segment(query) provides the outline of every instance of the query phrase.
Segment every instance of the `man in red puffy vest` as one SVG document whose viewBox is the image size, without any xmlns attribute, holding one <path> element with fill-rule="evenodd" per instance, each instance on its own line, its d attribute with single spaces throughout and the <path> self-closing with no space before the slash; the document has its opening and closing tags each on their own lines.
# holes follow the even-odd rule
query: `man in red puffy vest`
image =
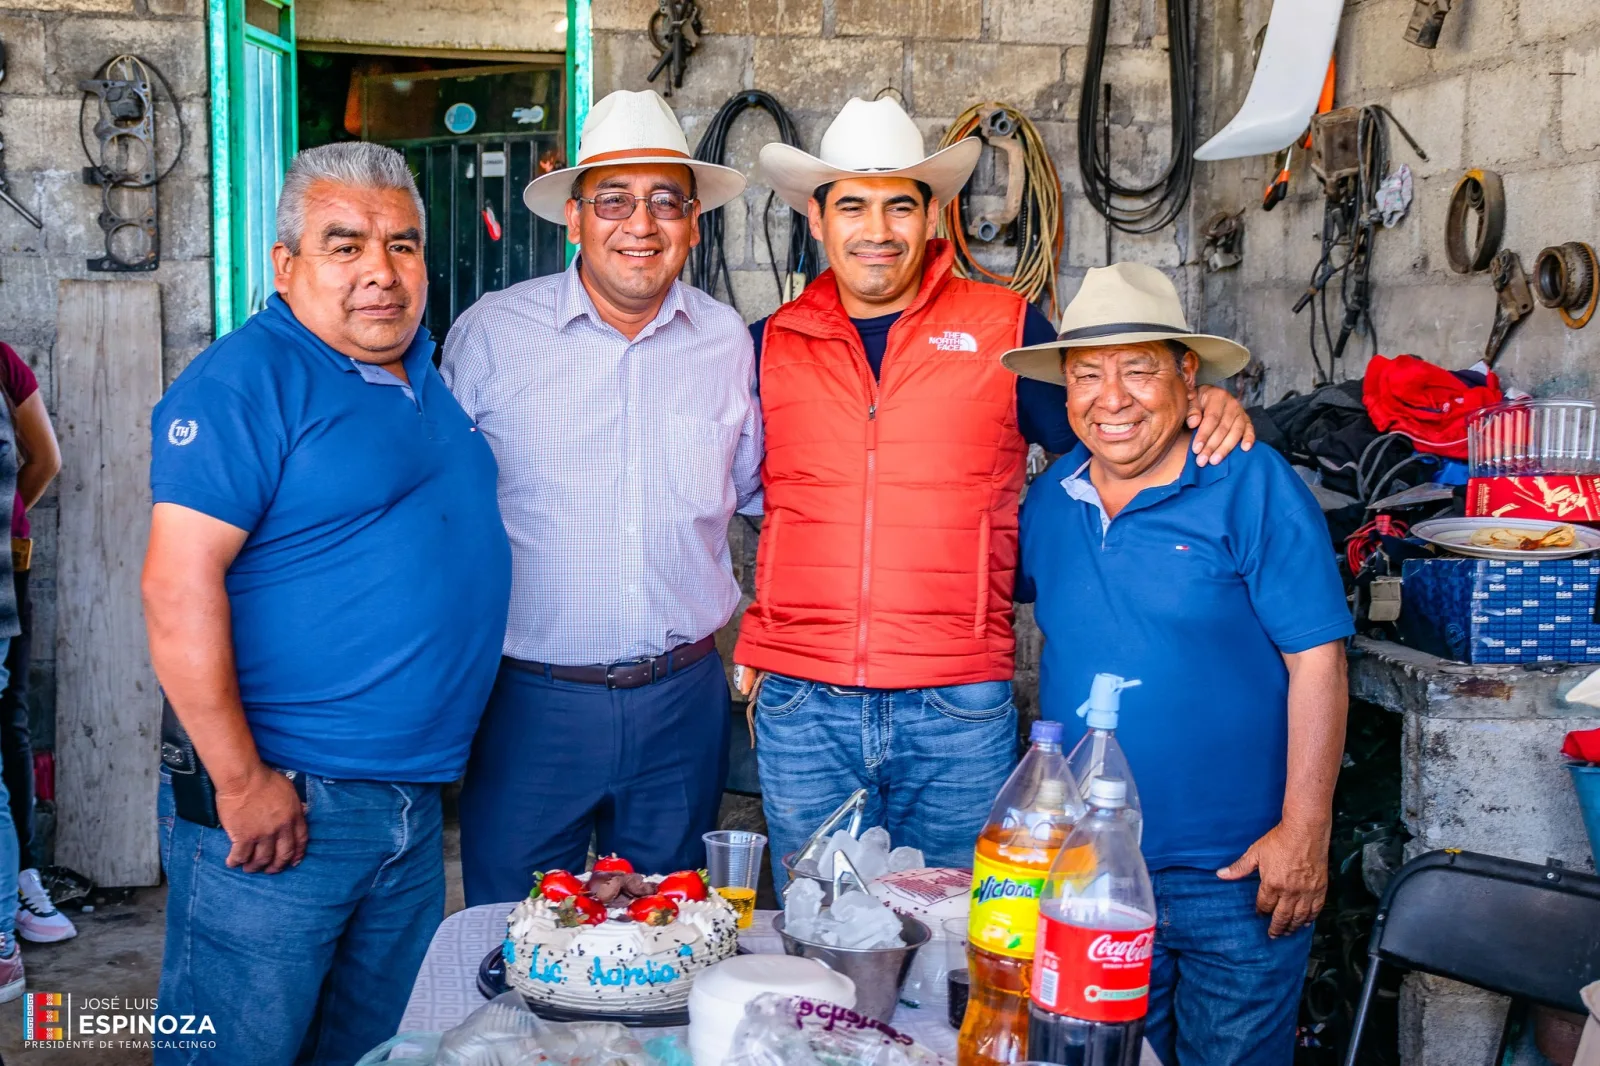
<svg viewBox="0 0 1600 1066">
<path fill-rule="evenodd" d="M 754 684 L 756 746 L 777 884 L 786 880 L 781 863 L 851 791 L 868 789 L 866 823 L 886 826 L 895 844 L 921 847 L 930 866 L 965 866 L 992 800 L 1016 761 L 1012 611 L 1019 504 L 1029 443 L 1059 454 L 1074 446 L 1061 386 L 1013 377 L 997 361 L 1008 348 L 1055 339 L 1054 326 L 1016 292 L 954 277 L 952 247 L 933 238 L 940 205 L 960 193 L 982 150 L 969 138 L 925 158 L 921 133 L 897 102 L 851 100 L 823 136 L 820 158 L 778 143 L 761 150 L 762 175 L 792 208 L 805 214 L 832 267 L 789 304 L 753 327 L 766 438 L 765 514 L 755 577 L 755 600 L 744 616 L 734 659 Z M 1237 400 L 1209 388 L 1189 416 L 1201 462 L 1215 461 L 1254 436 Z"/>
</svg>

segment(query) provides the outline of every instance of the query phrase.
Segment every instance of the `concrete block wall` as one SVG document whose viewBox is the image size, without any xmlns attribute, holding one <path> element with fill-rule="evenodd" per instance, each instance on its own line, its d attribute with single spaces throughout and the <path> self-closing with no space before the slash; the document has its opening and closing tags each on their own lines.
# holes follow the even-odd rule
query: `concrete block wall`
<svg viewBox="0 0 1600 1066">
<path fill-rule="evenodd" d="M 203 0 L 0 0 L 0 39 L 5 43 L 8 68 L 0 89 L 0 136 L 5 140 L 5 172 L 12 194 L 46 223 L 36 231 L 7 207 L 0 206 L 0 339 L 12 345 L 36 373 L 48 408 L 57 407 L 52 358 L 55 339 L 57 281 L 63 278 L 156 280 L 162 288 L 166 380 L 208 343 L 211 327 L 210 159 L 205 10 Z M 161 70 L 179 99 L 188 140 L 180 161 L 158 188 L 161 264 L 153 274 L 90 274 L 85 261 L 104 254 L 104 237 L 95 219 L 101 208 L 100 189 L 82 184 L 81 169 L 89 163 L 79 142 L 80 80 L 94 77 L 105 61 L 121 53 L 137 54 Z M 35 544 L 32 584 L 35 612 L 31 698 L 35 746 L 50 748 L 54 744 L 57 500 L 53 488 L 31 514 Z M 180 140 L 172 106 L 158 88 L 157 121 L 158 162 L 163 168 L 174 158 Z M 93 146 L 92 117 L 84 118 L 83 132 Z M 68 469 L 61 477 L 95 475 Z"/>
<path fill-rule="evenodd" d="M 1503 246 L 1517 251 L 1528 269 L 1542 247 L 1573 240 L 1600 242 L 1600 125 L 1593 116 L 1600 101 L 1600 6 L 1537 0 L 1491 0 L 1455 6 L 1433 51 L 1403 41 L 1411 0 L 1348 0 L 1338 37 L 1338 105 L 1383 104 L 1408 128 L 1429 157 L 1420 161 L 1397 134 L 1390 138 L 1391 165 L 1409 164 L 1415 177 L 1415 197 L 1409 216 L 1394 229 L 1380 231 L 1375 242 L 1373 315 L 1382 354 L 1410 352 L 1454 369 L 1469 366 L 1482 356 L 1497 303 L 1487 273 L 1459 276 L 1449 270 L 1443 246 L 1449 195 L 1462 173 L 1473 166 L 1497 170 L 1504 180 L 1508 211 Z M 1312 383 L 1307 314 L 1291 314 L 1317 263 L 1324 200 L 1305 156 L 1298 156 L 1289 198 L 1269 215 L 1258 207 L 1271 163 L 1270 156 L 1198 165 L 1194 218 L 1201 221 L 1213 211 L 1245 209 L 1245 260 L 1237 269 L 1204 276 L 1201 314 L 1207 328 L 1241 338 L 1264 364 L 1263 397 L 1269 402 Z M 1593 367 L 1600 350 L 1600 329 L 1568 330 L 1554 311 L 1540 307 L 1512 333 L 1496 367 L 1505 382 L 1540 395 L 1592 395 L 1600 379 Z M 1232 0 L 1201 7 L 1200 70 L 1203 136 L 1221 128 L 1238 108 L 1250 80 L 1249 44 L 1272 8 L 1266 0 Z M 1371 350 L 1370 338 L 1356 337 L 1335 376 L 1342 380 L 1361 376 Z"/>
<path fill-rule="evenodd" d="M 897 92 L 921 127 L 930 151 L 956 116 L 969 106 L 994 99 L 1017 107 L 1038 125 L 1052 152 L 1067 198 L 1067 241 L 1060 278 L 1063 302 L 1073 294 L 1086 268 L 1104 263 L 1104 225 L 1078 197 L 1075 124 L 1088 36 L 1089 4 L 1029 0 L 730 0 L 701 6 L 707 35 L 688 63 L 685 85 L 670 98 L 694 146 L 718 107 L 735 93 L 751 87 L 773 93 L 795 117 L 807 149 L 817 151 L 823 129 L 851 96 L 870 98 L 884 90 Z M 1165 5 L 1153 0 L 1120 0 L 1114 6 L 1106 77 L 1114 83 L 1114 139 L 1139 148 L 1120 157 L 1132 161 L 1126 177 L 1158 170 L 1166 159 L 1167 85 Z M 620 88 L 641 89 L 657 57 L 645 33 L 654 0 L 594 0 L 594 97 Z M 742 201 L 726 207 L 727 251 L 738 307 L 750 321 L 776 308 L 779 293 L 767 258 L 763 219 L 768 191 L 755 180 Z M 1189 255 L 1186 225 L 1142 239 L 1117 235 L 1115 257 L 1137 258 L 1180 274 Z M 726 162 L 753 175 L 757 150 L 777 133 L 769 120 L 746 113 L 732 137 Z M 984 159 L 974 192 L 1004 195 L 1005 164 Z M 775 202 L 770 221 L 773 246 L 782 262 L 787 242 L 788 211 Z M 998 246 L 978 253 L 986 265 L 1010 268 L 1010 250 Z"/>
</svg>

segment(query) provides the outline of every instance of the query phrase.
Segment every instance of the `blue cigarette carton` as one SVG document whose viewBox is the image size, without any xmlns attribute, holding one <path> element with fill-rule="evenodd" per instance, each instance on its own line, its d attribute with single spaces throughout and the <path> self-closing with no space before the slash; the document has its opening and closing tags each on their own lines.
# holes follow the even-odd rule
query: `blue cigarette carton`
<svg viewBox="0 0 1600 1066">
<path fill-rule="evenodd" d="M 1406 560 L 1402 566 L 1402 607 L 1397 629 L 1400 642 L 1448 659 L 1473 663 L 1600 663 L 1600 626 L 1594 622 L 1600 581 L 1600 559 L 1506 561 L 1451 557 Z"/>
</svg>

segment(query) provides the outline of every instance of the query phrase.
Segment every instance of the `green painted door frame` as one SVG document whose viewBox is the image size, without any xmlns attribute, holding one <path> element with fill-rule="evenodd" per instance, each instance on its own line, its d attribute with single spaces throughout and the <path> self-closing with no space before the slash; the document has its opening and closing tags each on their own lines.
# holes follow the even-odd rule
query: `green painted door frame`
<svg viewBox="0 0 1600 1066">
<path fill-rule="evenodd" d="M 270 234 L 262 232 L 261 219 L 270 216 L 287 161 L 295 152 L 297 131 L 293 0 L 260 0 L 277 19 L 276 33 L 245 20 L 245 0 L 208 0 L 209 86 L 211 103 L 214 335 L 219 337 L 241 324 L 265 298 L 265 291 L 251 291 L 251 266 L 254 261 L 259 277 L 263 241 L 270 245 Z M 272 159 L 265 164 L 273 173 L 251 173 L 264 164 L 251 158 L 251 145 L 259 142 L 265 128 L 278 140 Z M 270 98 L 263 93 L 262 70 L 276 70 Z M 275 112 L 275 123 L 262 122 L 262 105 Z M 254 201 L 262 196 L 267 189 L 271 203 Z M 258 119 L 257 129 L 250 129 L 250 119 Z M 252 215 L 257 223 L 252 236 Z"/>
<path fill-rule="evenodd" d="M 279 15 L 276 34 L 246 21 L 244 0 L 207 0 L 210 71 L 214 335 L 219 337 L 241 324 L 257 306 L 263 294 L 250 292 L 250 264 L 264 238 L 258 233 L 253 246 L 249 224 L 252 189 L 271 188 L 274 194 L 283 177 L 282 170 L 296 150 L 297 127 L 294 17 L 293 0 L 265 0 Z M 248 84 L 246 45 L 281 58 L 282 77 L 277 101 L 282 142 L 275 174 L 258 174 L 256 183 L 251 183 L 250 135 L 249 123 L 251 99 L 259 101 L 259 86 Z M 591 0 L 567 0 L 566 83 L 568 107 L 567 160 L 576 161 L 580 134 L 592 100 L 592 43 Z"/>
<path fill-rule="evenodd" d="M 567 0 L 566 84 L 568 105 L 567 124 L 567 165 L 573 165 L 577 161 L 581 132 L 592 102 L 592 52 L 593 42 L 591 16 L 591 0 Z M 566 262 L 570 262 L 576 249 L 569 243 L 564 246 Z"/>
</svg>

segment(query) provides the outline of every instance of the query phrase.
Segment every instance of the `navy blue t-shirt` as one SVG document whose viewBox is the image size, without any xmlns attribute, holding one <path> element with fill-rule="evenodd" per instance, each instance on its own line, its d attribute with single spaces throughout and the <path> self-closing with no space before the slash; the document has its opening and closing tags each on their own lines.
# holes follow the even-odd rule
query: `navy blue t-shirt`
<svg viewBox="0 0 1600 1066">
<path fill-rule="evenodd" d="M 1024 439 L 1031 444 L 1037 443 L 1048 453 L 1065 453 L 1077 444 L 1077 439 L 1070 427 L 1066 412 L 1066 392 L 1065 387 L 1019 376 L 1017 386 L 1017 411 L 1019 428 Z M 879 376 L 890 330 L 902 312 L 864 319 L 851 319 L 862 341 L 870 367 L 875 377 Z M 1036 308 L 1029 304 L 1025 317 L 1022 344 L 1028 346 L 1056 340 L 1058 335 L 1048 318 Z M 762 318 L 749 327 L 753 339 L 759 383 L 759 366 L 767 318 Z"/>
<path fill-rule="evenodd" d="M 182 505 L 249 532 L 226 576 L 238 680 L 249 725 L 264 762 L 330 778 L 442 783 L 459 777 L 498 668 L 510 596 L 510 551 L 496 496 L 497 465 L 488 444 L 456 402 L 430 361 L 434 345 L 422 329 L 403 359 L 409 386 L 382 368 L 359 364 L 318 340 L 275 294 L 265 309 L 203 352 L 187 367 L 154 409 L 151 481 L 154 502 Z"/>
<path fill-rule="evenodd" d="M 1199 468 L 1191 451 L 1178 481 L 1139 492 L 1107 526 L 1088 475 L 1089 449 L 1080 445 L 1032 482 L 1021 510 L 1017 601 L 1032 601 L 1043 638 L 1039 703 L 1044 717 L 1065 723 L 1069 748 L 1085 731 L 1074 711 L 1089 694 L 1093 675 L 1103 671 L 1143 682 L 1123 693 L 1118 735 L 1127 755 L 1144 810 L 1143 853 L 1151 870 L 1184 866 L 1214 870 L 1231 863 L 1281 818 L 1286 776 L 1288 671 L 1282 657 L 1350 636 L 1353 626 L 1321 510 L 1305 485 L 1278 453 L 1259 442 L 1250 452 L 1236 450 L 1218 464 Z"/>
</svg>

